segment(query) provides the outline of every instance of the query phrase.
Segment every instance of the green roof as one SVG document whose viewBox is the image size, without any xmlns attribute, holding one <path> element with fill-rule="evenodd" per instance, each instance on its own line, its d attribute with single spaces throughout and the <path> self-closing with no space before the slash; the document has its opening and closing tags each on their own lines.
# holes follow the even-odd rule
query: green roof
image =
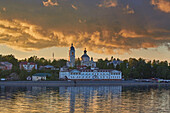
<svg viewBox="0 0 170 113">
<path fill-rule="evenodd" d="M 31 75 L 33 76 L 51 76 L 51 74 L 49 73 L 37 73 L 35 74 Z"/>
</svg>

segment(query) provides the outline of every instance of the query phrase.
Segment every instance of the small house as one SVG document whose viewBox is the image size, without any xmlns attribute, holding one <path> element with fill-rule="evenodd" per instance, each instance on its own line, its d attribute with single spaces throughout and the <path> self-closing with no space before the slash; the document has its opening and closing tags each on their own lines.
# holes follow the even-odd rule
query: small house
<svg viewBox="0 0 170 113">
<path fill-rule="evenodd" d="M 4 70 L 12 70 L 12 68 L 13 64 L 6 61 L 4 62 L 0 62 L 0 64 L 4 66 L 3 69 Z M 2 67 L 2 66 L 1 65 L 1 67 Z"/>
<path fill-rule="evenodd" d="M 22 70 L 22 69 L 27 71 L 30 72 L 34 69 L 37 70 L 37 64 L 36 64 L 32 62 L 21 62 L 20 65 L 20 70 Z"/>
<path fill-rule="evenodd" d="M 33 75 L 32 76 L 32 81 L 45 81 L 47 77 L 48 75 L 48 77 L 52 75 L 48 73 L 37 73 Z"/>
</svg>

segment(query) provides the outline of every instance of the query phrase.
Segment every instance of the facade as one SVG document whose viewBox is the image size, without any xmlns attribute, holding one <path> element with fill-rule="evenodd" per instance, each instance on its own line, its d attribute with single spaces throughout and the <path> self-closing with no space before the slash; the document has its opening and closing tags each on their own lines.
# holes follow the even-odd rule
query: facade
<svg viewBox="0 0 170 113">
<path fill-rule="evenodd" d="M 37 64 L 30 62 L 22 62 L 21 61 L 20 66 L 21 71 L 22 69 L 28 71 L 29 72 L 33 70 L 34 69 L 38 70 L 37 69 Z"/>
<path fill-rule="evenodd" d="M 87 54 L 87 52 L 85 48 L 84 53 L 81 57 L 81 66 L 92 67 L 96 67 L 96 62 L 94 62 L 92 56 L 90 60 L 90 58 Z M 67 63 L 67 67 L 75 67 L 75 48 L 73 46 L 73 44 L 72 44 L 69 51 L 69 61 Z"/>
<path fill-rule="evenodd" d="M 38 76 L 34 75 L 36 76 L 33 75 L 32 77 L 32 81 L 41 81 L 46 80 L 46 76 L 45 75 L 43 76 Z"/>
<path fill-rule="evenodd" d="M 52 75 L 48 73 L 37 73 L 33 75 L 32 76 L 32 81 L 42 81 L 46 80 L 47 75 L 48 77 Z"/>
<path fill-rule="evenodd" d="M 73 45 L 72 43 L 69 51 L 69 61 L 67 62 L 67 66 L 70 67 L 74 67 L 75 65 L 75 47 L 74 49 Z"/>
<path fill-rule="evenodd" d="M 7 67 L 5 65 L 1 64 L 0 65 L 0 70 L 7 70 Z"/>
<path fill-rule="evenodd" d="M 88 66 L 92 67 L 96 67 L 96 62 L 94 62 L 92 56 L 90 61 L 90 58 L 87 54 L 86 48 L 85 47 L 84 53 L 81 57 L 81 65 L 84 66 L 90 67 Z"/>
<path fill-rule="evenodd" d="M 81 69 L 83 70 L 75 69 L 71 70 L 67 69 L 62 69 L 62 67 L 59 73 L 59 78 L 61 79 L 65 79 L 67 78 L 69 80 L 122 80 L 122 72 L 120 71 L 109 69 L 93 69 L 95 70 L 89 69 Z"/>
<path fill-rule="evenodd" d="M 6 62 L 0 62 L 1 66 L 0 65 L 0 69 L 5 70 L 11 70 L 13 65 L 12 63 Z"/>
</svg>

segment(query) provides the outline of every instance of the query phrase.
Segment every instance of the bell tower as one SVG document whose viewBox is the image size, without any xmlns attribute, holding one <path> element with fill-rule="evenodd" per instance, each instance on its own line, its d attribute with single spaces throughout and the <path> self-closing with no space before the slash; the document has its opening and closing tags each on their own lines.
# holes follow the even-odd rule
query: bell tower
<svg viewBox="0 0 170 113">
<path fill-rule="evenodd" d="M 75 48 L 73 47 L 73 43 L 72 43 L 69 51 L 69 55 L 70 67 L 74 67 L 75 65 Z"/>
</svg>

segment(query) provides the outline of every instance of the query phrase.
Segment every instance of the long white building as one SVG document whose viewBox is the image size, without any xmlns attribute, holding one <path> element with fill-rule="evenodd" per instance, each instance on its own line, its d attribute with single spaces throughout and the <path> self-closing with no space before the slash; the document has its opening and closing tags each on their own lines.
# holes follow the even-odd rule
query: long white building
<svg viewBox="0 0 170 113">
<path fill-rule="evenodd" d="M 64 68 L 61 68 L 59 74 L 59 78 L 61 79 L 76 80 L 122 80 L 122 72 L 120 71 L 109 69 L 72 69 L 72 70 Z"/>
</svg>

